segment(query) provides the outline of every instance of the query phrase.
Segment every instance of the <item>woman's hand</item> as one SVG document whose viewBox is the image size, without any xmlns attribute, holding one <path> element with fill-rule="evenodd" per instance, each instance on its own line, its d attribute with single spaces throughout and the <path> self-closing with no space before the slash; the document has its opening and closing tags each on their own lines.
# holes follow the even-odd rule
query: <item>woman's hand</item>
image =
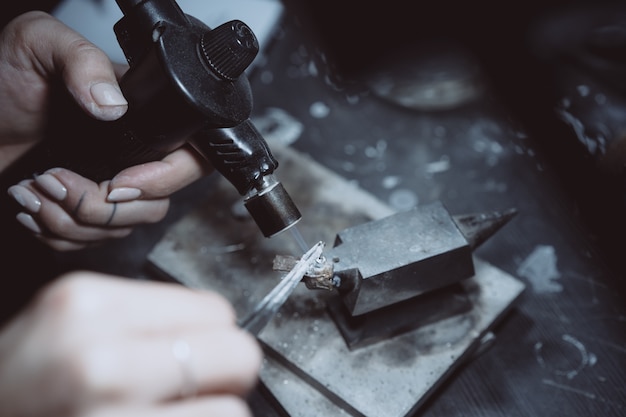
<svg viewBox="0 0 626 417">
<path fill-rule="evenodd" d="M 4 169 L 42 139 L 52 80 L 61 78 L 70 94 L 83 110 L 96 119 L 107 121 L 116 120 L 126 112 L 128 105 L 117 83 L 117 77 L 121 72 L 101 50 L 55 18 L 42 12 L 29 12 L 13 20 L 0 35 L 0 106 L 4 109 L 0 116 L 0 170 Z M 210 165 L 189 147 L 183 146 L 162 160 L 128 168 L 109 181 L 96 183 L 65 169 L 55 168 L 37 177 L 12 186 L 8 192 L 24 209 L 16 218 L 42 241 L 57 250 L 76 250 L 108 239 L 124 237 L 130 233 L 136 224 L 159 222 L 165 215 L 169 206 L 169 196 L 210 172 Z"/>
<path fill-rule="evenodd" d="M 25 180 L 9 188 L 8 192 L 23 207 L 23 211 L 17 215 L 17 219 L 43 242 L 59 251 L 75 250 L 110 239 L 124 237 L 131 233 L 133 226 L 145 223 L 154 223 L 163 219 L 169 208 L 169 196 L 209 172 L 207 167 L 192 150 L 184 147 L 166 156 L 163 160 L 127 168 L 112 179 L 98 184 L 66 169 L 54 168 L 30 180 Z"/>
<path fill-rule="evenodd" d="M 234 310 L 226 300 L 215 293 L 191 290 L 177 284 L 139 281 L 85 272 L 74 272 L 61 277 L 43 289 L 26 310 L 8 323 L 0 335 L 0 416 L 48 417 L 65 416 L 131 417 L 160 416 L 249 416 L 250 412 L 243 398 L 256 382 L 262 359 L 262 353 L 255 339 L 236 326 Z"/>
<path fill-rule="evenodd" d="M 116 120 L 126 112 L 128 104 L 119 87 L 114 66 L 104 52 L 54 17 L 42 12 L 28 12 L 16 18 L 7 25 L 0 34 L 0 106 L 3 110 L 0 116 L 0 170 L 5 168 L 42 138 L 48 111 L 50 89 L 53 79 L 61 79 L 70 94 L 82 109 L 96 119 L 107 121 Z"/>
</svg>

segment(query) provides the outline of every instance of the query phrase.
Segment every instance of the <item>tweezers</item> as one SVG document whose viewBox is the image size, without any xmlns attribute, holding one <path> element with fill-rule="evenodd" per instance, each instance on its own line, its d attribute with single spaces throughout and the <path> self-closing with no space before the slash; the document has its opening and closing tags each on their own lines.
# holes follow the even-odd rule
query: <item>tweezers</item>
<svg viewBox="0 0 626 417">
<path fill-rule="evenodd" d="M 306 273 L 321 256 L 325 245 L 321 240 L 305 253 L 291 270 L 290 272 L 286 274 L 270 293 L 267 294 L 263 299 L 247 317 L 239 323 L 240 327 L 248 331 L 255 336 L 259 334 L 263 329 L 272 319 L 278 311 L 281 306 L 285 303 L 290 295 L 295 289 Z"/>
</svg>

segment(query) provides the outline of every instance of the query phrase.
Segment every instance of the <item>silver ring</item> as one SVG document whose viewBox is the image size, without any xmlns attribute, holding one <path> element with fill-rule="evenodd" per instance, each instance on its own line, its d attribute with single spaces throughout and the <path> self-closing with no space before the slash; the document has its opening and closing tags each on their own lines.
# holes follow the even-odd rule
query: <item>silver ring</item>
<svg viewBox="0 0 626 417">
<path fill-rule="evenodd" d="M 180 397 L 194 397 L 197 393 L 197 385 L 193 375 L 190 363 L 191 353 L 190 345 L 184 340 L 178 338 L 172 345 L 172 353 L 181 368 L 182 380 L 180 392 Z"/>
</svg>

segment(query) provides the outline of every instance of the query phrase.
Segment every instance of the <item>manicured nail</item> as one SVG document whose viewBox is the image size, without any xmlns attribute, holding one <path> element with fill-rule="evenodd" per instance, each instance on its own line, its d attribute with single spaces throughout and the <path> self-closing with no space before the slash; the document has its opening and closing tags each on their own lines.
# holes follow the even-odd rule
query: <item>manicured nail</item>
<svg viewBox="0 0 626 417">
<path fill-rule="evenodd" d="M 9 195 L 18 203 L 27 210 L 32 213 L 38 213 L 41 207 L 41 202 L 37 196 L 27 188 L 19 185 L 13 185 L 8 190 Z"/>
<path fill-rule="evenodd" d="M 120 89 L 113 85 L 108 83 L 98 83 L 91 86 L 91 93 L 93 98 L 98 105 L 103 106 L 126 106 L 128 103 L 124 97 Z"/>
<path fill-rule="evenodd" d="M 123 188 L 118 188 L 114 189 L 109 193 L 107 197 L 107 201 L 112 202 L 122 202 L 134 200 L 141 196 L 141 190 L 134 188 L 125 188 L 121 187 Z"/>
<path fill-rule="evenodd" d="M 36 234 L 40 234 L 42 233 L 42 229 L 40 227 L 35 221 L 31 215 L 23 212 L 21 212 L 17 214 L 16 219 L 24 226 L 31 231 Z"/>
<path fill-rule="evenodd" d="M 106 83 L 93 84 L 91 88 L 91 94 L 96 104 L 95 104 L 90 107 L 93 115 L 98 119 L 110 121 L 118 119 L 128 110 L 128 103 L 117 86 Z"/>
<path fill-rule="evenodd" d="M 59 201 L 64 200 L 67 195 L 67 190 L 65 187 L 57 178 L 50 174 L 45 173 L 35 177 L 35 182 L 53 198 Z"/>
</svg>

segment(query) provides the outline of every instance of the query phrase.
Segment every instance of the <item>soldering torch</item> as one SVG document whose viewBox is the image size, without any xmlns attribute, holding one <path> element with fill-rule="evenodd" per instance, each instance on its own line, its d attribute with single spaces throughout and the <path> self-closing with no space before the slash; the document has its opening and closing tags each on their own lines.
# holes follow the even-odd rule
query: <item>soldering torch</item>
<svg viewBox="0 0 626 417">
<path fill-rule="evenodd" d="M 263 137 L 250 120 L 252 105 L 251 87 L 245 71 L 259 52 L 259 44 L 252 30 L 240 20 L 230 21 L 212 29 L 199 20 L 184 13 L 174 0 L 116 0 L 124 16 L 114 26 L 114 31 L 130 67 L 120 80 L 120 87 L 129 104 L 127 113 L 119 120 L 112 122 L 98 121 L 76 111 L 68 120 L 69 95 L 63 94 L 67 105 L 56 105 L 50 118 L 49 135 L 56 135 L 42 153 L 47 168 L 61 165 L 97 182 L 112 178 L 118 172 L 130 166 L 160 159 L 188 142 L 244 196 L 244 204 L 264 236 L 270 237 L 292 226 L 301 218 L 301 214 L 282 185 L 273 175 L 278 165 Z"/>
</svg>

